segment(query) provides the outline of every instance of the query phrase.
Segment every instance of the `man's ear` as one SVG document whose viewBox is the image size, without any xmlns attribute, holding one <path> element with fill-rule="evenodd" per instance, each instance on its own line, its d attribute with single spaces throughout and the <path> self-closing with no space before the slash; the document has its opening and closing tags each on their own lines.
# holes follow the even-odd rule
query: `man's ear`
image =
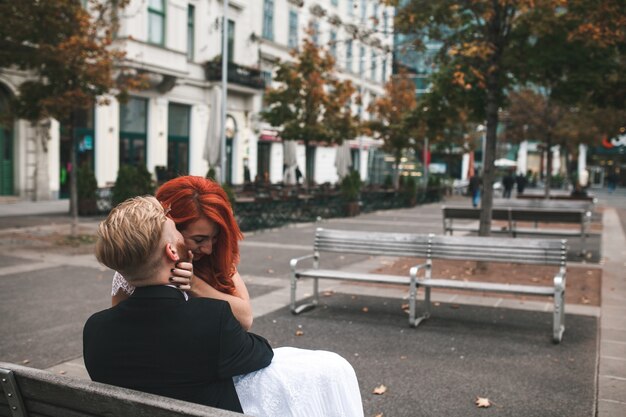
<svg viewBox="0 0 626 417">
<path fill-rule="evenodd" d="M 167 257 L 174 262 L 176 262 L 180 260 L 180 255 L 177 251 L 175 245 L 170 244 L 172 243 L 167 243 L 165 247 L 165 252 Z"/>
</svg>

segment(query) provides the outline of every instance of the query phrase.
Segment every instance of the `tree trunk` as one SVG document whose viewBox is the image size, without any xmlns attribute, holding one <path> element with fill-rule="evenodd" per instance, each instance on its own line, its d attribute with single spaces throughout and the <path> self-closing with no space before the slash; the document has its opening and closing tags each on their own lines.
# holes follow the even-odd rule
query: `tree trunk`
<svg viewBox="0 0 626 417">
<path fill-rule="evenodd" d="M 71 224 L 71 236 L 75 238 L 78 234 L 78 225 L 79 221 L 78 216 L 78 201 L 77 178 L 77 156 L 76 152 L 77 146 L 75 135 L 75 114 L 73 111 L 70 117 L 67 131 L 70 136 L 71 149 L 70 150 L 70 163 L 71 167 L 70 174 L 70 215 L 72 219 Z"/>
<path fill-rule="evenodd" d="M 552 143 L 552 136 L 548 131 L 546 138 L 546 159 L 547 157 L 546 166 L 546 171 L 545 181 L 544 196 L 547 200 L 549 198 L 551 185 L 552 169 L 552 149 L 551 151 Z"/>
<path fill-rule="evenodd" d="M 498 112 L 497 81 L 494 75 L 490 75 L 488 83 L 486 121 L 486 133 L 485 154 L 483 158 L 482 187 L 481 210 L 479 232 L 479 236 L 489 236 L 491 228 L 493 197 L 493 187 L 495 172 L 494 166 L 497 138 Z"/>
</svg>

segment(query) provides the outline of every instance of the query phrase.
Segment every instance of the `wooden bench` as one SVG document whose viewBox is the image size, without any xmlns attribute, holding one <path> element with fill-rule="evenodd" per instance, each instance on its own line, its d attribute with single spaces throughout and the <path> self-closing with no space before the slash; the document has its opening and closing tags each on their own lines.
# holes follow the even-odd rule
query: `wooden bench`
<svg viewBox="0 0 626 417">
<path fill-rule="evenodd" d="M 115 417 L 119 416 L 148 417 L 181 417 L 186 416 L 209 417 L 230 417 L 241 416 L 241 414 L 187 402 L 89 381 L 80 380 L 55 374 L 49 372 L 8 363 L 0 362 L 0 416 L 15 417 L 41 416 L 52 417 Z"/>
<path fill-rule="evenodd" d="M 591 212 L 584 209 L 552 208 L 508 207 L 493 207 L 492 212 L 492 220 L 506 221 L 506 226 L 499 228 L 492 228 L 491 233 L 504 233 L 516 238 L 519 234 L 561 236 L 575 236 L 581 238 L 581 255 L 587 254 L 586 243 L 589 225 L 591 221 Z M 478 226 L 465 224 L 459 225 L 454 223 L 454 220 L 479 220 L 481 209 L 468 207 L 454 207 L 444 206 L 442 210 L 443 214 L 443 233 L 452 235 L 454 231 L 478 232 Z M 539 222 L 550 223 L 559 223 L 574 224 L 579 226 L 579 230 L 548 228 L 550 229 L 536 227 Z M 520 227 L 517 222 L 532 222 L 535 227 Z"/>
<path fill-rule="evenodd" d="M 512 207 L 519 208 L 557 209 L 578 209 L 593 212 L 595 208 L 593 201 L 573 200 L 569 201 L 559 200 L 533 199 L 503 199 L 499 198 L 493 200 L 493 207 L 500 208 Z"/>
<path fill-rule="evenodd" d="M 405 285 L 410 288 L 410 275 L 388 275 L 320 268 L 322 253 L 359 254 L 374 256 L 388 256 L 425 258 L 428 247 L 428 235 L 421 234 L 392 233 L 336 230 L 316 228 L 313 250 L 313 254 L 297 258 L 291 259 L 290 263 L 291 271 L 291 310 L 293 314 L 299 314 L 316 306 L 319 302 L 319 279 L 324 279 Z M 314 289 L 312 302 L 296 306 L 297 282 L 304 278 L 312 278 Z M 312 268 L 299 268 L 300 261 L 312 259 Z M 414 302 L 416 297 L 416 290 L 408 295 Z M 415 310 L 409 318 L 409 323 L 413 323 L 415 319 Z"/>
<path fill-rule="evenodd" d="M 415 266 L 410 269 L 410 293 L 414 292 L 417 287 L 423 287 L 425 291 L 425 310 L 423 315 L 414 319 L 411 325 L 416 326 L 431 315 L 430 289 L 448 289 L 482 291 L 553 297 L 554 302 L 552 339 L 556 343 L 560 343 L 565 328 L 564 295 L 566 280 L 566 240 L 497 238 L 470 236 L 438 236 L 431 234 L 428 239 L 428 253 L 424 264 Z M 524 264 L 552 265 L 558 268 L 553 280 L 553 287 L 458 280 L 437 277 L 433 262 L 444 259 L 495 262 L 508 262 Z M 409 311 L 411 318 L 415 316 L 415 299 L 410 299 Z"/>
</svg>

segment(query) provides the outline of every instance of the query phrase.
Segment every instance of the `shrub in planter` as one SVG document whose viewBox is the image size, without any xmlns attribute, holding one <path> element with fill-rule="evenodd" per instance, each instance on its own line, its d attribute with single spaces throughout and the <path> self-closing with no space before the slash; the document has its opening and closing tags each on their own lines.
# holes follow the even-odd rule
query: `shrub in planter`
<svg viewBox="0 0 626 417">
<path fill-rule="evenodd" d="M 402 193 L 404 197 L 406 204 L 412 207 L 416 205 L 417 199 L 417 183 L 414 177 L 408 175 L 403 182 L 402 189 Z"/>
<path fill-rule="evenodd" d="M 359 173 L 353 170 L 343 178 L 340 184 L 340 189 L 342 197 L 347 203 L 347 216 L 356 216 L 359 212 L 359 200 L 362 184 Z"/>
<path fill-rule="evenodd" d="M 155 189 L 153 180 L 151 175 L 143 164 L 138 165 L 140 166 L 122 165 L 119 170 L 117 178 L 113 188 L 112 199 L 113 207 L 120 203 L 131 197 L 154 194 Z"/>
<path fill-rule="evenodd" d="M 94 173 L 88 163 L 84 163 L 78 168 L 77 175 L 78 210 L 78 215 L 93 215 L 97 213 L 97 181 Z"/>
</svg>

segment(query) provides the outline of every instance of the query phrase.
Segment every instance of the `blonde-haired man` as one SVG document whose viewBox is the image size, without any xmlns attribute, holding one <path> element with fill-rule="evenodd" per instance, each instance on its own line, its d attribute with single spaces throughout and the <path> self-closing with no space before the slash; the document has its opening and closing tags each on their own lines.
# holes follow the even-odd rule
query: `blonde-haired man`
<svg viewBox="0 0 626 417">
<path fill-rule="evenodd" d="M 92 380 L 225 409 L 243 412 L 231 377 L 255 371 L 269 365 L 273 356 L 272 349 L 264 338 L 244 331 L 233 315 L 228 303 L 220 300 L 201 298 L 187 299 L 186 295 L 170 282 L 171 270 L 188 255 L 182 236 L 155 197 L 136 197 L 118 205 L 99 226 L 96 256 L 101 263 L 122 273 L 136 288 L 131 297 L 112 308 L 95 314 L 85 324 L 83 339 L 85 364 Z"/>
</svg>

